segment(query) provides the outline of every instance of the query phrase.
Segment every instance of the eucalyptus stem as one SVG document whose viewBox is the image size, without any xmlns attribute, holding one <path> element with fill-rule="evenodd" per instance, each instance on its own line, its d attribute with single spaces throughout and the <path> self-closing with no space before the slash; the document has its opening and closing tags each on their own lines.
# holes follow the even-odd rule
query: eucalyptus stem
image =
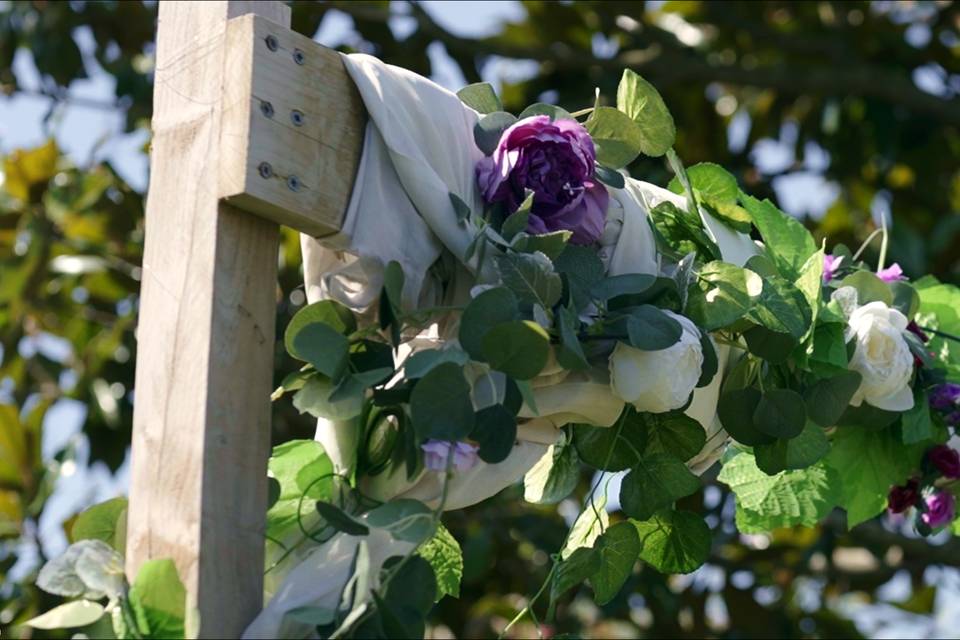
<svg viewBox="0 0 960 640">
<path fill-rule="evenodd" d="M 858 249 L 854 254 L 851 260 L 856 261 L 861 255 L 873 240 L 873 239 L 884 232 L 883 229 L 876 229 L 867 237 Z"/>
</svg>

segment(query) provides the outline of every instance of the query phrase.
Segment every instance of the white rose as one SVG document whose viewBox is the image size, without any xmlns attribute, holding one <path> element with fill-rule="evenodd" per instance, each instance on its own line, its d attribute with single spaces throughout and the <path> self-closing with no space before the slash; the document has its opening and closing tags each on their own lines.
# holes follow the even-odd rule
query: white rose
<svg viewBox="0 0 960 640">
<path fill-rule="evenodd" d="M 913 369 L 914 358 L 903 336 L 909 320 L 899 311 L 891 308 L 882 302 L 876 301 L 854 309 L 849 318 L 845 338 L 848 342 L 852 339 L 856 339 L 856 346 L 848 368 L 862 375 L 861 385 L 851 400 L 852 406 L 860 406 L 863 401 L 878 408 L 890 411 L 905 411 L 913 408 L 914 400 L 909 384 Z"/>
<path fill-rule="evenodd" d="M 641 411 L 660 413 L 680 408 L 686 404 L 700 377 L 704 357 L 698 328 L 689 319 L 669 311 L 664 311 L 681 324 L 683 331 L 679 341 L 666 349 L 655 351 L 643 351 L 619 342 L 610 357 L 611 386 L 615 394 Z"/>
</svg>

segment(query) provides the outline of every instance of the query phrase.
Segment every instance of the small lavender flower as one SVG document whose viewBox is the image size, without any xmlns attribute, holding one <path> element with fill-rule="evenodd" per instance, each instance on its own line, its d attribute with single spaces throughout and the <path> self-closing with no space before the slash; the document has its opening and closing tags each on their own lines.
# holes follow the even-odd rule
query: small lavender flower
<svg viewBox="0 0 960 640">
<path fill-rule="evenodd" d="M 925 497 L 926 510 L 921 516 L 921 521 L 932 529 L 936 529 L 949 524 L 954 519 L 955 513 L 955 500 L 953 495 L 947 491 L 937 491 Z"/>
<path fill-rule="evenodd" d="M 894 263 L 889 266 L 876 272 L 877 277 L 881 280 L 888 283 L 892 282 L 905 280 L 907 279 L 904 275 L 902 270 L 898 263 Z"/>
<path fill-rule="evenodd" d="M 835 276 L 840 267 L 843 260 L 843 256 L 824 255 L 823 266 L 823 282 L 826 283 L 830 282 Z"/>
<path fill-rule="evenodd" d="M 944 412 L 960 409 L 960 384 L 952 383 L 944 383 L 935 388 L 930 396 L 930 404 L 933 409 Z"/>
<path fill-rule="evenodd" d="M 442 472 L 447 470 L 449 455 L 453 454 L 453 468 L 459 471 L 465 471 L 475 466 L 478 460 L 478 447 L 466 442 L 459 442 L 451 443 L 447 441 L 430 439 L 422 444 L 421 448 L 424 453 L 424 465 L 428 470 Z"/>
</svg>

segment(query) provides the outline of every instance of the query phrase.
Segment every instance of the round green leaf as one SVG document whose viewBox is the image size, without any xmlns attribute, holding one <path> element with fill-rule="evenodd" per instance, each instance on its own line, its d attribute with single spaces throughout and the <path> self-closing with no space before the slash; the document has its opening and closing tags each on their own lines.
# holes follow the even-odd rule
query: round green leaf
<svg viewBox="0 0 960 640">
<path fill-rule="evenodd" d="M 679 322 L 656 307 L 649 305 L 642 305 L 631 310 L 627 324 L 628 335 L 630 345 L 638 349 L 652 351 L 666 349 L 679 341 L 683 333 L 683 329 Z"/>
<path fill-rule="evenodd" d="M 517 118 L 511 114 L 501 111 L 496 111 L 480 118 L 474 127 L 474 139 L 477 146 L 485 155 L 490 156 L 496 149 L 504 131 L 517 121 Z"/>
<path fill-rule="evenodd" d="M 478 455 L 481 460 L 492 464 L 502 462 L 509 454 L 515 443 L 517 431 L 516 417 L 507 408 L 500 404 L 494 404 L 477 412 L 475 426 L 469 437 L 479 444 Z"/>
<path fill-rule="evenodd" d="M 470 387 L 463 374 L 462 367 L 452 362 L 446 362 L 436 366 L 418 381 L 411 394 L 410 401 L 411 420 L 419 439 L 459 440 L 469 435 L 474 425 L 474 411 L 470 393 Z"/>
<path fill-rule="evenodd" d="M 861 384 L 861 375 L 854 371 L 847 371 L 836 376 L 821 380 L 807 389 L 804 395 L 808 417 L 815 423 L 823 427 L 830 427 L 835 426 L 848 407 L 853 396 Z"/>
<path fill-rule="evenodd" d="M 290 355 L 301 360 L 307 360 L 298 354 L 294 346 L 294 338 L 305 326 L 317 323 L 326 324 L 340 334 L 347 335 L 356 330 L 356 320 L 351 310 L 339 303 L 332 300 L 324 300 L 309 305 L 297 312 L 287 326 L 284 336 L 285 347 Z"/>
<path fill-rule="evenodd" d="M 461 317 L 458 337 L 462 348 L 475 360 L 484 361 L 482 343 L 484 337 L 490 329 L 499 324 L 517 319 L 519 314 L 517 298 L 507 287 L 497 287 L 481 293 L 468 304 Z"/>
<path fill-rule="evenodd" d="M 549 354 L 549 336 L 541 326 L 531 321 L 522 320 L 499 324 L 488 332 L 482 340 L 482 352 L 485 360 L 489 362 L 491 367 L 519 380 L 528 380 L 540 373 L 547 361 Z"/>
<path fill-rule="evenodd" d="M 719 418 L 724 429 L 736 441 L 749 446 L 753 446 L 773 442 L 775 438 L 759 430 L 754 426 L 753 417 L 762 395 L 759 390 L 752 387 L 748 387 L 724 392 L 719 399 L 717 410 Z"/>
<path fill-rule="evenodd" d="M 617 90 L 617 108 L 637 123 L 640 134 L 640 150 L 646 155 L 653 157 L 661 156 L 674 145 L 676 134 L 674 121 L 658 91 L 647 81 L 631 70 L 625 69 Z"/>
<path fill-rule="evenodd" d="M 771 436 L 788 439 L 795 437 L 801 433 L 806 423 L 806 408 L 802 397 L 796 392 L 786 389 L 772 389 L 764 392 L 753 414 L 753 422 L 757 429 Z"/>
</svg>

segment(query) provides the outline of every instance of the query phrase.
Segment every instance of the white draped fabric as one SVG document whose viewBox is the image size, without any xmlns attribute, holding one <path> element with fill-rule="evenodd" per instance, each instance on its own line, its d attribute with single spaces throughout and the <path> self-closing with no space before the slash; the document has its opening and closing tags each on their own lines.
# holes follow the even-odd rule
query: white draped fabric
<svg viewBox="0 0 960 640">
<path fill-rule="evenodd" d="M 370 115 L 354 191 L 340 234 L 322 239 L 302 238 L 305 279 L 308 302 L 332 298 L 360 313 L 374 314 L 386 264 L 395 259 L 405 273 L 404 306 L 409 309 L 465 303 L 473 286 L 496 281 L 487 259 L 482 273 L 476 274 L 476 261 L 446 261 L 442 281 L 435 266 L 442 255 L 463 256 L 475 233 L 458 222 L 448 194 L 453 193 L 478 212 L 483 208 L 473 169 L 482 156 L 473 141 L 473 127 L 479 117 L 454 94 L 423 77 L 362 54 L 342 57 Z M 610 427 L 622 411 L 623 402 L 611 392 L 606 371 L 568 373 L 550 369 L 533 382 L 538 414 L 524 407 L 516 445 L 506 460 L 497 464 L 478 463 L 472 470 L 457 472 L 450 482 L 445 509 L 459 509 L 486 499 L 519 480 L 558 438 L 558 427 L 575 421 Z M 336 607 L 356 546 L 356 538 L 340 534 L 290 561 L 281 580 L 268 580 L 266 607 L 245 633 L 246 638 L 305 637 L 311 633 L 310 626 L 284 618 L 284 613 L 303 606 Z M 684 197 L 628 177 L 625 189 L 611 190 L 607 226 L 601 242 L 601 256 L 610 274 L 659 273 L 659 259 L 646 212 L 664 199 L 685 206 Z M 716 417 L 717 396 L 730 349 L 723 345 L 718 349 L 721 371 L 707 387 L 697 390 L 687 413 L 700 422 L 708 434 L 707 446 L 689 465 L 700 473 L 716 460 L 727 439 Z M 409 482 L 402 468 L 360 482 L 364 494 L 382 500 L 398 497 L 415 498 L 435 506 L 440 496 L 442 476 L 426 470 Z M 319 420 L 316 437 L 341 472 L 349 472 L 357 445 L 359 425 Z M 734 232 L 707 215 L 703 221 L 727 261 L 741 265 L 758 250 L 748 237 Z M 403 350 L 401 356 L 425 346 L 435 346 L 456 336 L 455 317 L 441 320 Z M 379 534 L 370 543 L 373 575 L 387 556 L 406 553 L 410 546 Z M 479 367 L 475 373 L 496 383 L 496 375 Z M 478 409 L 485 402 L 474 393 Z"/>
</svg>

